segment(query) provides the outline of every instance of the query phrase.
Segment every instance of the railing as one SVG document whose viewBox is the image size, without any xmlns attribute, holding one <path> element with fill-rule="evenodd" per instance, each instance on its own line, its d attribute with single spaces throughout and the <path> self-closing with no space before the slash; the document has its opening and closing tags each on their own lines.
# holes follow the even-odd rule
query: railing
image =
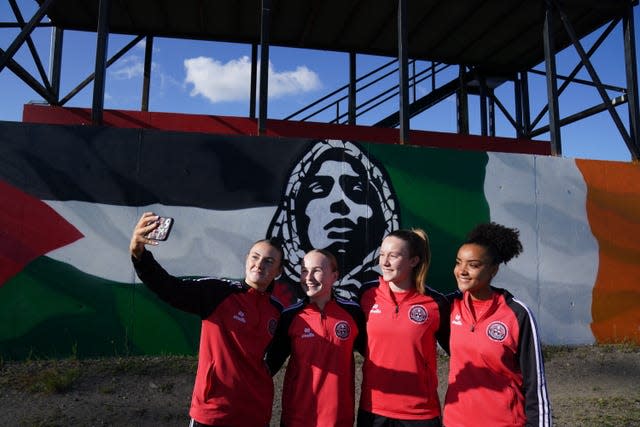
<svg viewBox="0 0 640 427">
<path fill-rule="evenodd" d="M 368 98 L 355 106 L 354 117 L 359 117 L 381 106 L 387 102 L 398 97 L 400 91 L 398 80 L 391 77 L 399 73 L 398 61 L 394 59 L 355 79 L 356 91 L 356 99 L 358 99 L 357 94 L 378 84 L 384 86 Z M 287 116 L 284 120 L 306 121 L 315 118 L 328 111 L 335 110 L 335 117 L 327 122 L 337 124 L 344 124 L 348 122 L 349 114 L 348 108 L 340 109 L 341 103 L 348 104 L 349 94 L 349 84 L 347 84 L 312 102 L 303 108 Z M 436 75 L 451 65 L 431 61 L 430 65 L 417 72 L 417 60 L 410 60 L 408 64 L 411 71 L 408 84 L 413 96 L 413 102 L 417 99 L 416 90 L 417 86 L 426 80 L 431 78 L 431 89 L 434 90 L 436 86 Z M 385 110 L 384 115 L 388 115 L 388 110 Z M 385 84 L 385 78 L 389 83 Z"/>
</svg>

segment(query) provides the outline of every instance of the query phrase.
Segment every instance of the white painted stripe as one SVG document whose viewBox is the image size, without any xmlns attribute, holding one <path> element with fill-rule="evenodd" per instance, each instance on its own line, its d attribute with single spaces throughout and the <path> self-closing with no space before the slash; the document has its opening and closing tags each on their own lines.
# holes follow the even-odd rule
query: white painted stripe
<svg viewBox="0 0 640 427">
<path fill-rule="evenodd" d="M 590 328 L 591 318 L 592 291 L 597 275 L 599 256 L 597 241 L 591 232 L 586 211 L 586 185 L 573 160 L 552 157 L 497 153 L 490 153 L 485 182 L 485 196 L 489 204 L 491 220 L 519 230 L 525 252 L 502 268 L 492 284 L 508 289 L 532 308 L 539 322 L 542 341 L 549 344 L 594 344 L 595 339 Z"/>
<path fill-rule="evenodd" d="M 240 278 L 244 276 L 244 261 L 246 253 L 254 241 L 264 238 L 269 223 L 275 211 L 275 207 L 258 208 L 230 211 L 219 211 L 188 207 L 153 205 L 140 208 L 73 201 L 44 201 L 52 208 L 78 229 L 85 237 L 71 244 L 48 253 L 49 257 L 72 265 L 86 273 L 113 281 L 127 283 L 139 282 L 132 268 L 128 249 L 132 231 L 142 213 L 148 211 L 175 218 L 175 222 L 168 240 L 156 246 L 147 246 L 167 271 L 176 276 L 213 276 Z"/>
</svg>

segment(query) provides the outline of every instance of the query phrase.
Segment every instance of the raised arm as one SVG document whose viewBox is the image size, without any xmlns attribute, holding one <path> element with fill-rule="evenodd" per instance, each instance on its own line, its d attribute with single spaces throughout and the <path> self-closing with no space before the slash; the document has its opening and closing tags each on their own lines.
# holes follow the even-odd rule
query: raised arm
<svg viewBox="0 0 640 427">
<path fill-rule="evenodd" d="M 134 259 L 139 260 L 145 250 L 145 245 L 158 245 L 157 241 L 147 238 L 148 233 L 158 227 L 157 219 L 160 217 L 152 212 L 144 212 L 135 227 L 132 234 L 129 250 L 131 255 Z"/>
</svg>

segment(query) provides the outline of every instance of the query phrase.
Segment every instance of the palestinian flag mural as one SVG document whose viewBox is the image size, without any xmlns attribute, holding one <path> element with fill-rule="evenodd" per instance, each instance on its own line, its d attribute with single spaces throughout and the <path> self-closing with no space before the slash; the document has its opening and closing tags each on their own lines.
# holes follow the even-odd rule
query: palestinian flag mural
<svg viewBox="0 0 640 427">
<path fill-rule="evenodd" d="M 446 293 L 456 288 L 452 272 L 456 252 L 467 231 L 480 222 L 492 220 L 520 229 L 525 253 L 501 269 L 494 285 L 508 288 L 536 312 L 544 342 L 570 344 L 640 338 L 640 292 L 628 281 L 615 281 L 619 268 L 634 278 L 640 246 L 629 237 L 640 232 L 640 187 L 621 183 L 640 183 L 638 166 L 607 162 L 584 162 L 537 156 L 456 151 L 360 142 L 237 137 L 147 130 L 0 123 L 0 355 L 5 358 L 36 356 L 196 353 L 200 319 L 172 309 L 153 295 L 136 279 L 128 254 L 130 234 L 139 216 L 147 210 L 176 218 L 169 240 L 151 250 L 163 266 L 175 276 L 213 276 L 241 278 L 245 253 L 254 241 L 267 237 L 282 238 L 289 262 L 279 283 L 278 296 L 288 302 L 297 290 L 300 256 L 312 246 L 329 248 L 337 255 L 343 270 L 338 292 L 350 297 L 362 282 L 377 277 L 376 252 L 382 236 L 396 228 L 421 227 L 429 233 L 433 256 L 427 284 Z"/>
</svg>

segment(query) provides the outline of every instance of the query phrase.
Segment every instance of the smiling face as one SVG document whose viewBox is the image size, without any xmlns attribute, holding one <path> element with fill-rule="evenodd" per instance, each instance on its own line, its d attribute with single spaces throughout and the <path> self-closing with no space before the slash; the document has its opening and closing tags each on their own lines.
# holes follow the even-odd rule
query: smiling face
<svg viewBox="0 0 640 427">
<path fill-rule="evenodd" d="M 316 251 L 312 251 L 307 253 L 304 257 L 301 270 L 301 284 L 304 291 L 311 301 L 323 308 L 325 303 L 331 298 L 331 292 L 333 284 L 338 280 L 338 271 L 327 256 L 320 252 Z"/>
<path fill-rule="evenodd" d="M 485 247 L 472 243 L 462 245 L 458 252 L 454 269 L 454 275 L 456 279 L 459 290 L 463 292 L 468 291 L 474 299 L 486 299 L 491 295 L 490 284 L 492 279 L 498 271 L 498 266 L 493 264 L 489 255 Z"/>
<path fill-rule="evenodd" d="M 262 241 L 253 245 L 246 257 L 245 268 L 245 280 L 247 284 L 256 289 L 262 291 L 266 290 L 269 285 L 282 271 L 282 259 L 280 251 L 267 242 Z"/>
<path fill-rule="evenodd" d="M 383 279 L 399 289 L 408 290 L 416 285 L 413 282 L 413 271 L 419 261 L 419 256 L 410 257 L 409 244 L 404 240 L 395 236 L 388 236 L 383 241 L 380 248 L 379 264 L 382 274 Z"/>
</svg>

